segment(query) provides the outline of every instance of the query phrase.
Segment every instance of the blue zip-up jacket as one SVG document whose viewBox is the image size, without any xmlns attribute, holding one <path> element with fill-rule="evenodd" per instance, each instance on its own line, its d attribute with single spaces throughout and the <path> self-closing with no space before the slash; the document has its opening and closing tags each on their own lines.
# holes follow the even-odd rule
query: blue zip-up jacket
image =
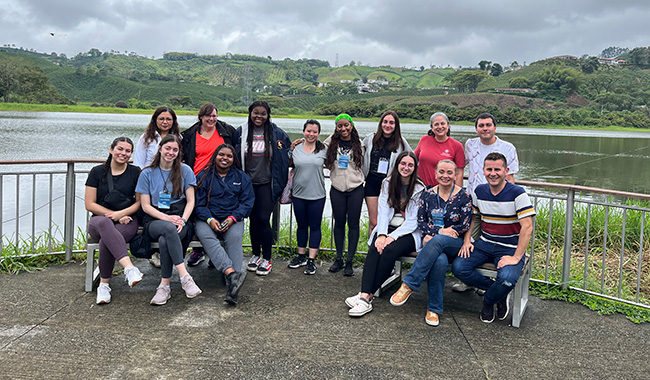
<svg viewBox="0 0 650 380">
<path fill-rule="evenodd" d="M 272 145 L 271 164 L 271 170 L 272 202 L 275 203 L 280 197 L 288 179 L 288 153 L 290 148 L 291 142 L 287 134 L 275 124 L 271 122 L 271 141 Z M 243 169 L 245 172 L 245 156 L 246 150 L 243 148 L 246 143 L 248 132 L 248 122 L 245 122 L 237 128 L 233 136 L 232 141 Z"/>
<path fill-rule="evenodd" d="M 226 176 L 222 178 L 215 170 L 208 172 L 206 168 L 197 175 L 197 184 L 206 176 L 208 176 L 196 190 L 196 204 L 194 212 L 198 220 L 206 221 L 211 217 L 215 217 L 220 223 L 228 216 L 234 216 L 238 222 L 249 216 L 253 207 L 255 196 L 250 178 L 242 171 L 232 166 Z M 208 192 L 210 192 L 210 199 L 208 205 Z"/>
</svg>

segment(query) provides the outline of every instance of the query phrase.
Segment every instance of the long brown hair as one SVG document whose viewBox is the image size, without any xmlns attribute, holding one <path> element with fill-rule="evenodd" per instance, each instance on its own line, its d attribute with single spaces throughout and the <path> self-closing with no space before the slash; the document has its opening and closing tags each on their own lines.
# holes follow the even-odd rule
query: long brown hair
<svg viewBox="0 0 650 380">
<path fill-rule="evenodd" d="M 397 157 L 389 178 L 388 195 L 388 203 L 390 207 L 401 211 L 405 210 L 415 190 L 416 184 L 423 184 L 417 173 L 418 165 L 418 160 L 414 153 L 409 151 L 402 151 Z M 401 180 L 401 176 L 399 172 L 399 165 L 403 158 L 408 156 L 414 160 L 414 170 L 409 179 L 407 190 L 407 195 L 406 199 L 401 199 L 401 188 L 402 184 Z"/>
<path fill-rule="evenodd" d="M 145 145 L 148 146 L 155 140 L 156 136 L 156 132 L 158 132 L 157 119 L 161 113 L 166 112 L 170 113 L 173 120 L 172 125 L 169 131 L 169 134 L 180 135 L 180 131 L 176 115 L 172 108 L 167 106 L 162 106 L 157 108 L 154 112 L 150 121 L 144 133 L 145 141 Z"/>
<path fill-rule="evenodd" d="M 172 184 L 172 196 L 179 197 L 183 195 L 183 183 L 181 163 L 182 161 L 182 146 L 180 137 L 172 134 L 169 134 L 160 141 L 158 151 L 154 157 L 152 162 L 148 167 L 155 169 L 160 167 L 161 157 L 161 150 L 164 145 L 171 142 L 177 142 L 179 149 L 179 153 L 175 160 L 173 161 L 169 179 Z"/>
<path fill-rule="evenodd" d="M 363 162 L 364 158 L 361 143 L 358 132 L 353 123 L 351 123 L 352 127 L 351 129 L 352 159 L 354 161 L 354 165 L 357 170 L 361 170 L 363 166 Z M 334 163 L 337 159 L 338 150 L 341 139 L 337 129 L 335 127 L 334 133 L 332 134 L 326 155 L 325 166 L 327 169 L 332 170 Z"/>
<path fill-rule="evenodd" d="M 379 121 L 377 130 L 373 138 L 373 149 L 380 150 L 385 146 L 388 151 L 392 152 L 396 152 L 401 144 L 403 150 L 404 148 L 402 138 L 399 118 L 396 112 L 391 110 L 386 110 L 381 116 Z M 386 138 L 383 133 L 382 124 L 386 116 L 390 116 L 388 115 L 393 116 L 395 123 L 395 130 L 389 138 Z"/>
</svg>

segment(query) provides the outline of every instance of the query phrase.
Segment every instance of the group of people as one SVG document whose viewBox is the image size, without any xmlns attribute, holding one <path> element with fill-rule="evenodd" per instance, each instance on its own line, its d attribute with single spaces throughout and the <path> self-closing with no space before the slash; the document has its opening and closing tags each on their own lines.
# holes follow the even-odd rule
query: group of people
<svg viewBox="0 0 650 380">
<path fill-rule="evenodd" d="M 535 212 L 524 190 L 513 182 L 519 164 L 514 146 L 496 137 L 496 121 L 491 114 L 478 115 L 475 126 L 478 137 L 468 140 L 464 146 L 450 136 L 449 120 L 443 112 L 431 115 L 429 130 L 413 151 L 401 133 L 398 114 L 388 110 L 381 115 L 376 131 L 361 139 L 352 119 L 347 113 L 336 116 L 334 133 L 321 143 L 321 124 L 312 118 L 303 124 L 303 138 L 291 142 L 287 134 L 271 121 L 271 108 L 263 100 L 250 105 L 248 120 L 236 129 L 220 120 L 214 104 L 201 106 L 196 123 L 181 134 L 174 111 L 168 107 L 158 108 L 136 146 L 126 136 L 114 139 L 107 162 L 92 169 L 86 184 L 86 208 L 93 214 L 88 227 L 89 234 L 100 241 L 99 263 L 101 280 L 97 292 L 97 304 L 111 302 L 109 283 L 115 259 L 122 265 L 130 287 L 142 280 L 142 273 L 131 263 L 126 245 L 143 225 L 143 233 L 160 244 L 150 261 L 161 268 L 161 281 L 150 304 L 163 305 L 171 298 L 170 278 L 175 265 L 186 297 L 193 298 L 202 292 L 188 272 L 183 257 L 194 232 L 204 248 L 193 250 L 186 265 L 198 265 L 207 255 L 210 264 L 223 273 L 227 284 L 226 302 L 236 304 L 247 270 L 263 276 L 271 272 L 272 231 L 268 220 L 283 192 L 290 191 L 297 224 L 298 255 L 287 264 L 291 268 L 305 267 L 304 274 L 316 274 L 315 260 L 320 249 L 322 216 L 326 200 L 324 168 L 329 169 L 336 258 L 328 271 L 354 276 L 352 261 L 357 250 L 362 206 L 365 198 L 369 217 L 370 241 L 363 272 L 361 292 L 346 299 L 350 316 L 359 317 L 372 311 L 373 295 L 390 275 L 396 259 L 419 251 L 415 263 L 389 302 L 399 307 L 427 278 L 429 297 L 425 322 L 436 326 L 443 309 L 442 292 L 449 263 L 454 274 L 468 286 L 485 290 L 481 320 L 492 323 L 495 306 L 500 319 L 507 317 L 509 294 L 520 274 Z M 245 218 L 249 218 L 252 256 L 246 265 L 243 261 L 242 242 Z M 499 268 L 496 282 L 484 277 L 474 269 L 489 260 Z M 463 175 L 465 166 L 469 166 L 468 188 L 463 188 Z M 347 228 L 347 253 L 344 257 Z M 134 166 L 128 163 L 133 154 Z"/>
<path fill-rule="evenodd" d="M 370 247 L 364 265 L 361 292 L 345 299 L 351 317 L 360 317 L 372 311 L 373 296 L 390 275 L 396 259 L 417 252 L 415 262 L 398 290 L 389 301 L 394 306 L 402 306 L 426 278 L 429 300 L 424 322 L 437 327 L 443 308 L 443 290 L 448 266 L 452 263 L 452 273 L 462 281 L 458 289 L 476 288 L 484 292 L 481 320 L 490 324 L 497 317 L 502 321 L 509 314 L 509 293 L 515 286 L 525 262 L 525 253 L 532 231 L 532 218 L 535 212 L 524 189 L 514 184 L 514 174 L 519 170 L 515 146 L 496 137 L 496 121 L 492 115 L 484 113 L 477 117 L 475 126 L 478 137 L 467 140 L 464 150 L 461 143 L 450 137 L 449 121 L 445 113 L 434 113 L 430 120 L 430 131 L 419 142 L 413 154 L 409 149 L 398 154 L 394 164 L 387 160 L 390 175 L 382 180 L 374 228 L 368 243 Z M 487 262 L 492 262 L 497 268 L 498 275 L 495 281 L 480 274 L 476 268 Z M 469 179 L 467 188 L 463 188 L 463 168 L 469 164 Z M 382 155 L 373 151 L 369 157 Z"/>
<path fill-rule="evenodd" d="M 257 101 L 250 105 L 248 120 L 236 129 L 218 119 L 217 109 L 212 103 L 201 106 L 196 124 L 181 133 L 175 112 L 169 106 L 156 109 L 147 128 L 135 146 L 129 138 L 119 137 L 112 143 L 107 161 L 91 170 L 86 183 L 85 206 L 93 214 L 88 225 L 88 233 L 100 242 L 99 254 L 100 284 L 97 290 L 97 304 L 109 303 L 111 299 L 110 281 L 115 259 L 123 266 L 126 279 L 130 287 L 142 280 L 142 274 L 129 258 L 126 245 L 136 234 L 141 224 L 145 238 L 159 242 L 159 249 L 151 257 L 151 264 L 161 268 L 161 281 L 151 301 L 152 305 L 164 305 L 171 297 L 170 282 L 174 266 L 178 272 L 182 288 L 188 298 L 194 298 L 202 292 L 186 269 L 185 253 L 194 234 L 200 239 L 203 248 L 194 250 L 187 265 L 197 264 L 205 253 L 216 268 L 223 273 L 227 285 L 226 302 L 237 305 L 239 290 L 245 278 L 242 244 L 245 218 L 250 218 L 250 231 L 254 255 L 247 268 L 264 276 L 271 271 L 272 232 L 269 220 L 272 209 L 287 181 L 289 137 L 270 120 L 271 110 L 267 102 Z M 134 165 L 127 163 L 134 154 Z"/>
</svg>

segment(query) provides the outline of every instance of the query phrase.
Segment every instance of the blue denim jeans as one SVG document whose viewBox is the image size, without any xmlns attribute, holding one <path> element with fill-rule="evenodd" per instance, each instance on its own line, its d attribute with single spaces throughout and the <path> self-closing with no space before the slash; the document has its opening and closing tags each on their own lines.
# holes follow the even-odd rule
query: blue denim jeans
<svg viewBox="0 0 650 380">
<path fill-rule="evenodd" d="M 515 265 L 509 265 L 497 270 L 497 277 L 495 281 L 488 278 L 479 273 L 475 268 L 487 262 L 492 262 L 496 267 L 501 257 L 508 255 L 510 256 L 514 255 L 515 249 L 484 241 L 479 239 L 474 244 L 474 249 L 468 258 L 459 257 L 452 263 L 452 272 L 458 279 L 471 286 L 486 290 L 484 297 L 484 302 L 488 304 L 495 304 L 504 299 L 511 290 L 515 287 L 516 283 L 520 276 L 525 260 L 525 256 Z"/>
<path fill-rule="evenodd" d="M 442 313 L 443 309 L 443 290 L 445 282 L 447 269 L 450 262 L 454 261 L 464 241 L 459 238 L 454 238 L 444 235 L 435 235 L 422 249 L 418 255 L 411 269 L 405 277 L 404 283 L 416 292 L 419 288 L 423 280 L 427 277 L 429 301 L 427 306 L 428 310 L 437 313 Z"/>
</svg>

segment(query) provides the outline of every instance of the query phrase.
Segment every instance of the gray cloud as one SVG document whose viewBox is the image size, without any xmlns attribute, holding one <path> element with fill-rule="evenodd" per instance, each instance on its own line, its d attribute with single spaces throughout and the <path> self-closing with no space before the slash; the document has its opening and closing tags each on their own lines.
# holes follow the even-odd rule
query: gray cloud
<svg viewBox="0 0 650 380">
<path fill-rule="evenodd" d="M 265 1 L 252 0 L 212 3 L 196 0 L 125 1 L 117 0 L 71 1 L 30 0 L 0 0 L 0 42 L 45 52 L 65 53 L 69 56 L 95 48 L 102 50 L 134 51 L 142 55 L 160 57 L 164 52 L 183 51 L 210 54 L 236 53 L 271 56 L 275 59 L 308 57 L 329 60 L 333 65 L 338 53 L 340 65 L 354 60 L 373 65 L 415 66 L 430 65 L 475 66 L 482 58 L 507 65 L 513 60 L 530 62 L 559 54 L 593 55 L 610 46 L 634 47 L 648 45 L 650 32 L 645 25 L 650 15 L 650 3 L 639 0 L 620 2 L 593 0 L 521 2 L 517 0 L 434 2 L 422 0 L 404 1 L 383 0 L 311 2 L 293 0 Z"/>
</svg>

